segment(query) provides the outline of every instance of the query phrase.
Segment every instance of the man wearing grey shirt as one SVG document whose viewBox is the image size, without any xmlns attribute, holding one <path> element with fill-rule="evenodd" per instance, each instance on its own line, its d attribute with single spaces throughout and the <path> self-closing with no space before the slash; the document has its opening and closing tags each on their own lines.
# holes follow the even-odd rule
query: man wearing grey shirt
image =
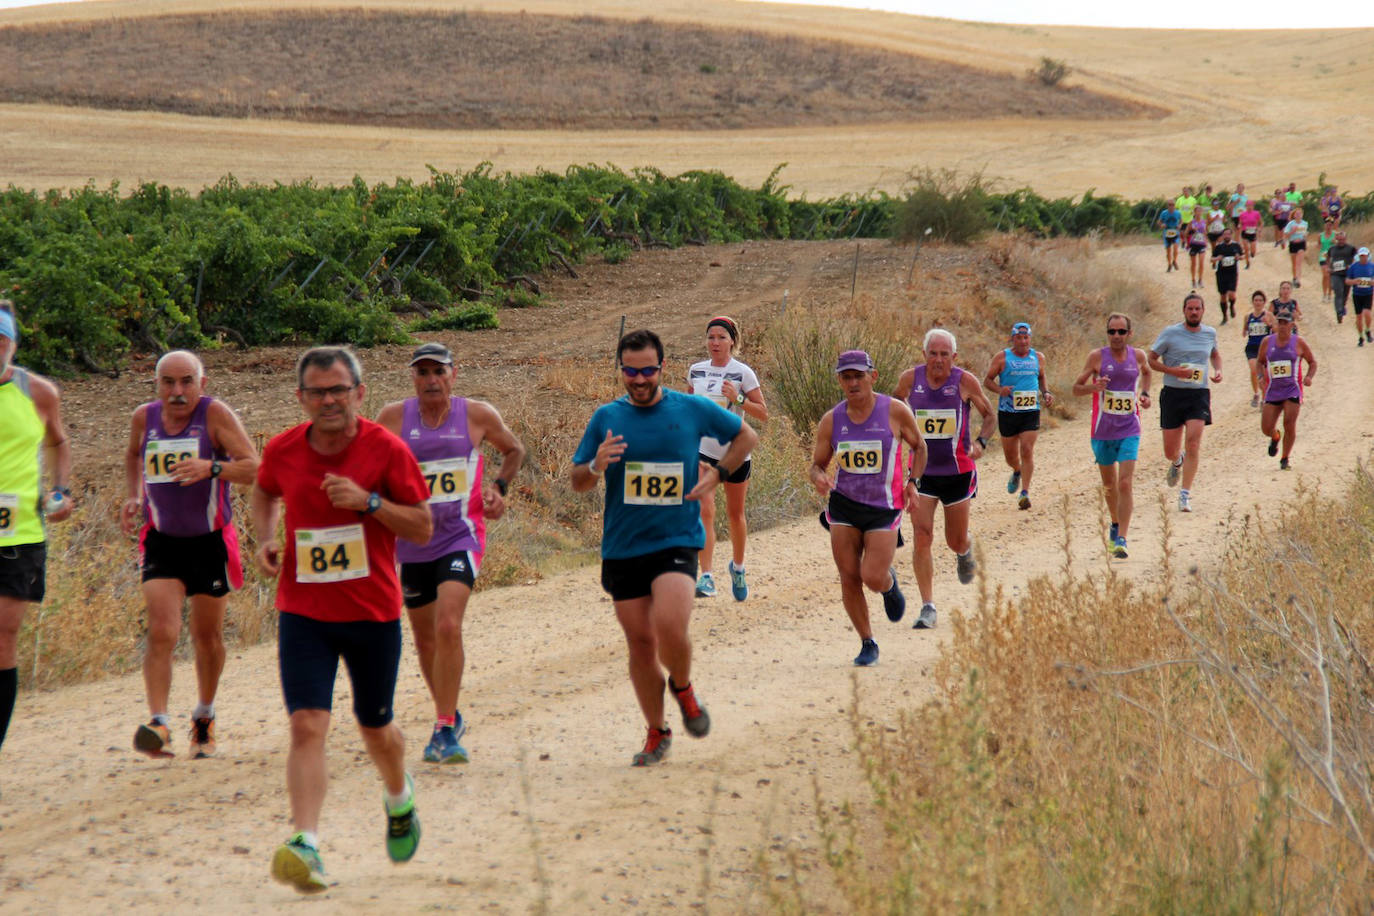
<svg viewBox="0 0 1374 916">
<path fill-rule="evenodd" d="M 1165 457 L 1171 461 L 1166 480 L 1169 486 L 1178 485 L 1181 474 L 1182 482 L 1179 497 L 1179 511 L 1191 512 L 1191 489 L 1197 470 L 1204 427 L 1211 424 L 1208 364 L 1212 367 L 1211 382 L 1221 383 L 1222 367 L 1215 328 L 1201 324 L 1205 306 L 1201 296 L 1194 292 L 1185 297 L 1182 308 L 1185 321 L 1163 328 L 1148 352 L 1148 362 L 1152 371 L 1160 373 L 1163 383 L 1159 405 Z"/>
</svg>

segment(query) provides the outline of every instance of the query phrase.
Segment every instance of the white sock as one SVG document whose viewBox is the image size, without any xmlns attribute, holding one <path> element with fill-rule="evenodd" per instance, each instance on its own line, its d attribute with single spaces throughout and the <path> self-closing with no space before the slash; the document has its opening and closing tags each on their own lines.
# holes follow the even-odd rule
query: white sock
<svg viewBox="0 0 1374 916">
<path fill-rule="evenodd" d="M 192 719 L 199 719 L 203 718 L 214 719 L 215 715 L 214 706 L 213 702 L 209 704 L 198 703 L 192 714 Z"/>
<path fill-rule="evenodd" d="M 404 806 L 410 799 L 412 794 L 408 780 L 406 785 L 402 792 L 398 795 L 394 795 L 384 790 L 384 799 L 388 812 L 394 811 Z"/>
<path fill-rule="evenodd" d="M 732 560 L 728 567 L 733 571 L 741 573 L 745 571 L 744 565 L 736 565 Z"/>
<path fill-rule="evenodd" d="M 309 847 L 318 851 L 318 838 L 316 833 L 312 831 L 300 831 L 299 834 L 302 842 Z"/>
<path fill-rule="evenodd" d="M 166 727 L 170 727 L 170 719 L 168 714 L 164 712 L 165 713 L 156 713 L 151 716 L 151 721 L 156 724 Z"/>
</svg>

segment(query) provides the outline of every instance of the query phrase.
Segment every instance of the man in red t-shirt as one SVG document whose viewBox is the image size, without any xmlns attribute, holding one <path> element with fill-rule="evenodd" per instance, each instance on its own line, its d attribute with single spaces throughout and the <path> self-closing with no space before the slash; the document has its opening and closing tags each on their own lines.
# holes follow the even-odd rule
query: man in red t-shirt
<svg viewBox="0 0 1374 916">
<path fill-rule="evenodd" d="M 253 522 L 260 547 L 254 560 L 265 577 L 278 579 L 279 667 L 290 726 L 287 782 L 296 834 L 274 852 L 271 875 L 305 893 L 323 891 L 327 885 L 318 851 L 318 824 L 327 785 L 325 747 L 338 659 L 344 658 L 354 693 L 354 710 L 365 745 L 384 781 L 388 855 L 397 863 L 410 859 L 421 838 L 412 782 L 404 767 L 404 740 L 391 714 L 401 648 L 401 592 L 395 561 L 396 537 L 425 543 L 432 534 L 428 487 L 409 449 L 385 428 L 358 415 L 365 393 L 357 357 L 345 347 L 317 347 L 304 353 L 297 364 L 298 398 L 310 421 L 273 437 L 264 450 L 252 496 Z M 281 501 L 286 502 L 284 546 L 276 540 Z"/>
</svg>

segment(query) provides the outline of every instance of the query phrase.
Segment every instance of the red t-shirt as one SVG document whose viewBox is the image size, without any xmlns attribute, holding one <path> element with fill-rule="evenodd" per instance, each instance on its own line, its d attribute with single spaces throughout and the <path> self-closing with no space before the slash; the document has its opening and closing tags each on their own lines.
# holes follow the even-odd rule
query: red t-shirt
<svg viewBox="0 0 1374 916">
<path fill-rule="evenodd" d="M 349 478 L 363 488 L 401 505 L 417 505 L 426 502 L 430 493 L 415 458 L 401 440 L 379 424 L 359 417 L 357 435 L 345 450 L 335 455 L 321 455 L 308 444 L 309 422 L 272 437 L 264 449 L 256 483 L 269 495 L 285 499 L 285 546 L 275 605 L 278 610 L 328 622 L 397 620 L 401 615 L 402 595 L 396 569 L 395 534 L 371 515 L 334 507 L 321 485 L 326 472 Z"/>
</svg>

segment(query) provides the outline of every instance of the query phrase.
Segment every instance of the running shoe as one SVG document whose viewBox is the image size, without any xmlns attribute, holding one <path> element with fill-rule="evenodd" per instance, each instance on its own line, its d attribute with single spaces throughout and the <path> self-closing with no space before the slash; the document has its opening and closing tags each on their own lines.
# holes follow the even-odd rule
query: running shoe
<svg viewBox="0 0 1374 916">
<path fill-rule="evenodd" d="M 1363 336 L 1357 336 L 1357 347 L 1364 347 L 1365 340 Z"/>
<path fill-rule="evenodd" d="M 1221 324 L 1224 325 L 1228 323 L 1228 318 L 1226 310 L 1223 305 L 1221 312 Z"/>
<path fill-rule="evenodd" d="M 189 751 L 192 759 L 199 759 L 213 757 L 217 749 L 215 737 L 215 721 L 213 716 L 206 718 L 197 718 L 192 720 L 189 737 Z"/>
<path fill-rule="evenodd" d="M 297 833 L 275 851 L 270 870 L 272 877 L 280 883 L 292 885 L 298 892 L 305 894 L 319 893 L 329 888 L 318 851 L 305 843 L 301 834 Z"/>
<path fill-rule="evenodd" d="M 1229 306 L 1230 318 L 1236 318 L 1236 310 L 1234 301 L 1230 301 Z"/>
<path fill-rule="evenodd" d="M 1178 484 L 1184 459 L 1184 454 L 1180 453 L 1177 461 L 1171 463 L 1166 475 L 1166 482 L 1167 486 L 1172 487 Z"/>
<path fill-rule="evenodd" d="M 669 687 L 678 705 L 682 716 L 684 727 L 691 736 L 697 738 L 703 737 L 709 733 L 710 727 L 710 717 L 706 709 L 700 705 L 695 696 L 693 687 L 690 683 L 682 688 L 678 688 L 669 677 Z"/>
<path fill-rule="evenodd" d="M 1367 342 L 1374 343 L 1374 332 L 1369 329 L 1366 329 L 1365 334 L 1365 338 Z"/>
<path fill-rule="evenodd" d="M 1253 409 L 1259 407 L 1259 396 L 1257 393 L 1252 395 L 1250 405 Z"/>
<path fill-rule="evenodd" d="M 1301 288 L 1301 282 L 1297 278 L 1293 278 L 1292 284 L 1294 288 Z"/>
<path fill-rule="evenodd" d="M 1128 557 L 1126 538 L 1118 536 L 1113 541 L 1111 548 L 1111 554 L 1113 558 L 1124 559 Z"/>
<path fill-rule="evenodd" d="M 429 742 L 423 751 L 423 759 L 427 762 L 446 764 L 465 764 L 469 762 L 469 754 L 459 740 L 465 730 L 465 726 L 460 718 L 453 726 L 436 726 Z"/>
<path fill-rule="evenodd" d="M 1020 495 L 1017 503 L 1020 510 L 1028 510 L 1031 506 L 1031 501 L 1028 494 L 1028 491 L 1023 490 Z"/>
<path fill-rule="evenodd" d="M 1022 473 L 1018 470 L 1014 470 L 1010 476 L 1007 483 L 1007 492 L 1014 495 L 1019 487 Z"/>
<path fill-rule="evenodd" d="M 904 614 L 906 605 L 905 598 L 899 587 L 895 572 L 895 567 L 891 567 L 890 574 L 892 583 L 889 589 L 882 594 L 885 611 L 890 621 L 897 622 L 901 620 Z"/>
<path fill-rule="evenodd" d="M 859 666 L 866 667 L 875 665 L 878 661 L 879 655 L 879 649 L 877 643 L 871 639 L 866 639 L 862 642 L 860 654 L 854 658 L 854 666 Z"/>
<path fill-rule="evenodd" d="M 1178 503 L 1179 512 L 1186 512 L 1190 513 L 1192 511 L 1191 506 L 1190 494 L 1186 491 L 1180 491 Z"/>
<path fill-rule="evenodd" d="M 732 594 L 735 600 L 741 602 L 747 599 L 748 591 L 744 570 L 736 568 L 732 560 L 728 566 L 728 570 L 731 582 L 731 586 Z"/>
<path fill-rule="evenodd" d="M 387 815 L 388 823 L 386 841 L 387 853 L 393 862 L 402 863 L 410 860 L 416 852 L 421 835 L 420 821 L 415 810 L 415 791 L 412 777 L 407 772 L 405 780 L 409 793 L 409 799 L 397 810 L 392 810 L 384 803 L 384 809 Z"/>
<path fill-rule="evenodd" d="M 1270 457 L 1276 456 L 1278 451 L 1281 440 L 1281 433 L 1276 431 L 1271 437 L 1267 447 L 1267 452 Z"/>
<path fill-rule="evenodd" d="M 140 725 L 136 731 L 133 741 L 134 748 L 154 759 L 171 757 L 175 755 L 170 750 L 170 728 L 151 720 L 147 725 Z"/>
<path fill-rule="evenodd" d="M 1109 543 L 1114 543 L 1117 539 L 1119 535 L 1119 524 L 1116 522 L 1112 522 L 1109 527 Z"/>
<path fill-rule="evenodd" d="M 651 727 L 648 730 L 648 736 L 643 750 L 635 754 L 631 764 L 636 767 L 644 767 L 659 763 L 667 754 L 671 746 L 672 731 L 668 728 L 659 729 Z"/>
<path fill-rule="evenodd" d="M 699 598 L 713 597 L 717 594 L 713 577 L 710 572 L 703 572 L 700 576 L 696 584 L 695 591 L 695 596 Z"/>
<path fill-rule="evenodd" d="M 1289 459 L 1287 458 L 1281 458 L 1280 461 L 1280 470 L 1289 470 L 1290 466 Z"/>
<path fill-rule="evenodd" d="M 972 555 L 972 547 L 966 553 L 957 555 L 957 572 L 958 578 L 961 584 L 968 584 L 972 582 L 977 565 Z"/>
<path fill-rule="evenodd" d="M 922 605 L 917 619 L 913 625 L 913 629 L 930 629 L 935 627 L 937 618 L 937 612 L 933 603 L 927 602 Z"/>
</svg>

